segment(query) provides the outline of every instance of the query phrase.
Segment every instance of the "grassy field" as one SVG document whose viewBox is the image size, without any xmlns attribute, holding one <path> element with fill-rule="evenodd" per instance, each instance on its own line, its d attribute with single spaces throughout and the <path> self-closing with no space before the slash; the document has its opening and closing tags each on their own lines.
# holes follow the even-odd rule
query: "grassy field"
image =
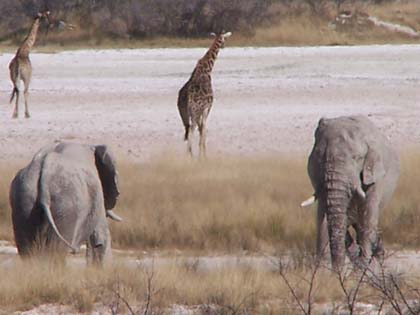
<svg viewBox="0 0 420 315">
<path fill-rule="evenodd" d="M 156 267 L 152 269 L 127 269 L 120 266 L 102 270 L 90 268 L 79 270 L 57 265 L 51 265 L 43 261 L 29 261 L 19 263 L 11 269 L 0 270 L 0 313 L 20 309 L 30 309 L 40 304 L 51 303 L 70 305 L 79 311 L 91 311 L 97 303 L 107 306 L 115 306 L 120 303 L 120 310 L 126 309 L 123 302 L 118 299 L 118 293 L 134 309 L 140 309 L 146 305 L 148 293 L 151 293 L 151 309 L 163 309 L 175 304 L 185 305 L 192 307 L 198 305 L 224 308 L 223 314 L 233 314 L 236 308 L 240 313 L 247 312 L 266 314 L 288 314 L 293 308 L 293 303 L 286 286 L 277 273 L 244 268 L 226 269 L 204 272 L 181 266 Z M 317 287 L 315 299 L 318 302 L 341 298 L 335 279 L 324 272 L 320 272 L 319 279 L 324 284 Z M 308 285 L 300 281 L 298 275 L 302 277 L 308 276 L 308 271 L 301 270 L 289 274 L 291 282 L 302 297 L 308 289 Z M 331 294 L 334 289 L 337 293 Z"/>
<path fill-rule="evenodd" d="M 301 158 L 295 159 L 269 157 L 265 158 L 239 158 L 211 159 L 205 162 L 186 160 L 174 157 L 156 158 L 151 162 L 133 164 L 121 162 L 119 166 L 121 195 L 116 210 L 124 219 L 123 223 L 111 223 L 113 247 L 143 250 L 159 249 L 227 252 L 244 251 L 272 253 L 284 249 L 310 249 L 314 247 L 315 225 L 315 206 L 303 209 L 298 204 L 313 193 L 306 171 L 306 159 Z M 418 191 L 420 155 L 415 152 L 406 152 L 402 157 L 402 172 L 397 190 L 389 206 L 382 212 L 380 226 L 386 245 L 406 247 L 418 247 L 420 243 L 418 228 L 420 217 L 418 206 L 420 202 Z M 9 183 L 20 166 L 15 165 L 1 168 L 2 180 L 0 192 L 0 239 L 13 240 L 8 199 Z"/>
<path fill-rule="evenodd" d="M 121 193 L 117 211 L 124 219 L 124 223 L 112 223 L 113 248 L 170 251 L 177 249 L 189 253 L 203 254 L 256 252 L 278 256 L 287 251 L 295 262 L 301 262 L 313 252 L 315 231 L 314 221 L 315 208 L 301 209 L 298 204 L 312 193 L 306 173 L 306 162 L 304 158 L 292 159 L 270 157 L 253 159 L 229 158 L 199 162 L 169 156 L 138 164 L 119 163 Z M 217 308 L 217 314 L 297 314 L 296 303 L 279 272 L 249 268 L 198 270 L 194 264 L 167 266 L 157 266 L 152 269 L 129 269 L 118 265 L 102 270 L 53 265 L 41 259 L 17 263 L 14 267 L 0 269 L 0 314 L 19 309 L 29 309 L 40 304 L 51 303 L 70 305 L 80 311 L 89 311 L 100 306 L 106 308 L 119 306 L 119 312 L 126 308 L 124 300 L 134 309 L 143 312 L 150 295 L 150 308 L 160 312 L 176 304 L 194 308 L 200 305 L 203 314 L 211 308 Z M 418 226 L 420 218 L 418 209 L 419 197 L 417 190 L 419 174 L 420 154 L 406 151 L 402 158 L 402 175 L 396 194 L 381 216 L 381 228 L 387 248 L 416 247 L 420 244 Z M 323 269 L 316 274 L 313 299 L 315 303 L 335 302 L 344 306 L 345 296 L 335 275 Z M 20 164 L 1 169 L 2 179 L 0 194 L 1 239 L 13 240 L 7 196 L 9 182 Z M 287 270 L 287 277 L 300 299 L 306 300 L 313 265 L 304 263 Z M 379 301 L 380 294 L 368 286 L 361 288 L 360 301 Z M 357 273 L 345 281 L 349 288 L 354 286 L 358 278 Z M 418 287 L 417 277 L 410 277 Z"/>
<path fill-rule="evenodd" d="M 256 251 L 283 245 L 294 246 L 309 239 L 313 233 L 313 211 L 299 208 L 299 201 L 312 192 L 305 176 L 304 160 L 287 160 L 269 158 L 265 159 L 225 159 L 202 162 L 174 159 L 165 159 L 149 164 L 137 165 L 121 165 L 121 184 L 125 194 L 118 207 L 120 214 L 126 218 L 126 225 L 113 224 L 115 244 L 122 247 L 153 248 L 168 248 L 229 251 L 236 250 L 247 250 Z M 129 178 L 123 174 L 133 174 Z"/>
<path fill-rule="evenodd" d="M 39 260 L 20 261 L 12 267 L 0 269 L 0 314 L 9 314 L 13 311 L 31 309 L 40 305 L 50 304 L 67 305 L 72 310 L 89 314 L 93 310 L 102 310 L 101 314 L 174 314 L 174 306 L 179 306 L 199 314 L 279 314 L 284 315 L 303 314 L 298 302 L 307 310 L 309 301 L 316 311 L 310 314 L 324 314 L 328 305 L 344 311 L 347 307 L 348 297 L 355 296 L 354 301 L 378 306 L 383 302 L 383 310 L 390 310 L 391 301 L 404 305 L 403 298 L 408 300 L 418 298 L 418 291 L 410 289 L 419 287 L 420 279 L 412 274 L 407 278 L 400 274 L 396 279 L 401 295 L 394 298 L 385 297 L 382 290 L 375 287 L 359 272 L 334 273 L 324 267 L 318 268 L 313 263 L 298 267 L 288 264 L 286 268 L 275 268 L 283 260 L 273 257 L 273 270 L 264 270 L 250 267 L 222 268 L 205 271 L 195 268 L 195 264 L 154 266 L 131 269 L 118 264 L 109 268 L 100 269 L 91 267 L 81 269 Z M 358 292 L 354 295 L 354 288 L 358 288 Z"/>
<path fill-rule="evenodd" d="M 379 27 L 374 27 L 367 25 L 350 24 L 346 26 L 335 27 L 331 27 L 337 13 L 334 6 L 330 7 L 326 6 L 317 14 L 309 12 L 301 14 L 290 14 L 279 18 L 278 22 L 271 25 L 258 28 L 254 36 L 248 40 L 255 42 L 257 46 L 264 46 L 287 45 L 295 46 L 316 45 L 356 45 L 379 44 L 419 43 L 419 38 L 413 38 L 403 34 L 386 30 Z M 408 26 L 416 30 L 420 30 L 420 21 L 418 17 L 420 13 L 420 6 L 412 1 L 402 1 L 377 4 L 356 1 L 342 6 L 341 10 L 348 10 L 356 14 L 363 13 L 380 19 L 387 22 Z M 241 41 L 241 37 L 237 40 Z"/>
<path fill-rule="evenodd" d="M 126 248 L 140 248 L 144 249 L 163 248 L 193 249 L 198 250 L 235 251 L 240 250 L 274 252 L 279 249 L 294 248 L 313 248 L 315 231 L 315 207 L 303 209 L 299 207 L 300 202 L 312 194 L 312 189 L 306 171 L 306 159 L 262 158 L 258 159 L 232 159 L 210 160 L 205 163 L 175 159 L 162 159 L 152 163 L 136 165 L 121 165 L 121 201 L 118 205 L 118 211 L 126 219 L 124 224 L 112 223 L 112 233 L 115 246 Z M 416 165 L 420 165 L 420 154 L 406 152 L 402 157 L 402 172 L 397 190 L 390 204 L 382 213 L 380 225 L 386 244 L 405 247 L 419 247 L 420 239 L 417 227 L 420 222 L 420 217 L 418 207 L 420 199 L 417 189 L 419 178 Z"/>
<path fill-rule="evenodd" d="M 417 30 L 420 30 L 420 21 L 419 17 L 420 13 L 420 7 L 417 3 L 413 2 L 396 2 L 384 3 L 378 6 L 368 6 L 367 8 L 370 15 L 375 16 L 386 21 L 398 24 L 405 25 Z"/>
</svg>

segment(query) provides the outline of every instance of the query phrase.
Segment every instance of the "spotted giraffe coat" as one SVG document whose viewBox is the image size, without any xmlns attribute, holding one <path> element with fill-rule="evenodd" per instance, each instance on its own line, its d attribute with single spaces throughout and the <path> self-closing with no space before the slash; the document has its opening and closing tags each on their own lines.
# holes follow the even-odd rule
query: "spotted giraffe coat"
<svg viewBox="0 0 420 315">
<path fill-rule="evenodd" d="M 215 39 L 207 52 L 198 62 L 189 79 L 180 90 L 178 96 L 178 107 L 185 129 L 185 134 L 184 139 L 187 140 L 191 128 L 194 129 L 197 125 L 200 126 L 206 118 L 210 111 L 213 101 L 213 95 L 211 73 L 220 48 L 222 48 L 224 43 L 224 35 L 220 34 Z"/>
</svg>

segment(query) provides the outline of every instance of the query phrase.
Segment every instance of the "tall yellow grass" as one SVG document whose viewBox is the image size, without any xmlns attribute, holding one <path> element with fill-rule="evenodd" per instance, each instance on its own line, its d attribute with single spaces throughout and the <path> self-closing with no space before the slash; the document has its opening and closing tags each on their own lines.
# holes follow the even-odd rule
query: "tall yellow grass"
<svg viewBox="0 0 420 315">
<path fill-rule="evenodd" d="M 165 248 L 230 251 L 235 250 L 248 250 L 255 251 L 279 247 L 289 247 L 310 242 L 314 233 L 314 212 L 310 209 L 300 209 L 299 204 L 302 199 L 312 193 L 306 171 L 304 159 L 291 160 L 276 158 L 248 159 L 222 159 L 203 161 L 194 161 L 168 158 L 149 163 L 134 165 L 123 164 L 120 169 L 122 196 L 117 210 L 126 220 L 121 224 L 112 224 L 113 243 L 119 247 L 132 247 L 144 249 Z"/>
<path fill-rule="evenodd" d="M 10 184 L 17 171 L 22 165 L 19 163 L 12 162 L 8 163 L 1 163 L 0 168 L 1 179 L 0 182 L 0 240 L 9 240 L 9 241 L 13 239 L 13 235 L 11 221 L 11 215 L 9 203 L 9 194 Z"/>
<path fill-rule="evenodd" d="M 125 220 L 121 223 L 111 223 L 111 231 L 114 247 L 142 250 L 161 249 L 174 249 L 200 251 L 233 252 L 243 250 L 257 252 L 273 252 L 286 249 L 313 249 L 315 236 L 315 207 L 301 209 L 299 203 L 313 193 L 306 171 L 306 158 L 290 159 L 277 157 L 257 158 L 230 158 L 210 159 L 206 161 L 194 161 L 172 157 L 166 157 L 143 163 L 136 164 L 120 162 L 119 166 L 121 195 L 116 210 Z M 420 245 L 420 235 L 417 230 L 420 223 L 420 196 L 418 192 L 420 181 L 420 155 L 416 152 L 407 152 L 402 155 L 402 168 L 399 184 L 390 204 L 383 211 L 380 218 L 380 226 L 385 242 L 390 245 L 416 247 Z M 13 240 L 8 194 L 10 182 L 21 165 L 16 164 L 0 169 L 2 179 L 0 186 L 0 239 Z"/>
<path fill-rule="evenodd" d="M 420 186 L 420 153 L 416 151 L 408 151 L 401 155 L 401 172 L 399 182 L 395 193 L 389 205 L 385 208 L 380 217 L 380 225 L 385 242 L 390 245 L 393 244 L 402 247 L 418 248 L 420 245 L 420 234 L 419 230 L 420 220 L 420 196 L 419 192 Z"/>
</svg>

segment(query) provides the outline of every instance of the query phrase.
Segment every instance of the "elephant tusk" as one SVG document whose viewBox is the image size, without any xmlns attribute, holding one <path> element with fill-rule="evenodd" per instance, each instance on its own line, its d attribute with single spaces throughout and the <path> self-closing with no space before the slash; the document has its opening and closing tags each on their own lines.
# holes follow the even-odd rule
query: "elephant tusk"
<svg viewBox="0 0 420 315">
<path fill-rule="evenodd" d="M 312 195 L 311 197 L 304 201 L 299 205 L 302 207 L 306 207 L 313 204 L 316 200 L 317 199 L 315 195 Z"/>
<path fill-rule="evenodd" d="M 120 222 L 124 220 L 123 219 L 112 211 L 113 210 L 107 210 L 106 212 L 106 216 L 112 219 L 113 220 Z"/>
<path fill-rule="evenodd" d="M 359 196 L 363 199 L 367 198 L 366 197 L 366 194 L 360 186 L 357 186 L 356 191 Z"/>
</svg>

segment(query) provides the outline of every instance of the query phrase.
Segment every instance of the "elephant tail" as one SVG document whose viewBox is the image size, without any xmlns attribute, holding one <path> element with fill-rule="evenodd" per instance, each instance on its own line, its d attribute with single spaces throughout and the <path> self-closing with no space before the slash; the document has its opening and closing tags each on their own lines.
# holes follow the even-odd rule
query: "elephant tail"
<svg viewBox="0 0 420 315">
<path fill-rule="evenodd" d="M 41 163 L 38 187 L 39 194 L 38 199 L 38 203 L 40 207 L 45 214 L 49 223 L 60 240 L 64 242 L 71 250 L 73 254 L 77 252 L 77 249 L 68 242 L 59 231 L 52 214 L 49 204 L 50 197 L 46 177 L 48 176 L 45 171 L 46 168 L 48 168 L 48 162 L 51 156 L 47 155 L 42 161 Z"/>
</svg>

